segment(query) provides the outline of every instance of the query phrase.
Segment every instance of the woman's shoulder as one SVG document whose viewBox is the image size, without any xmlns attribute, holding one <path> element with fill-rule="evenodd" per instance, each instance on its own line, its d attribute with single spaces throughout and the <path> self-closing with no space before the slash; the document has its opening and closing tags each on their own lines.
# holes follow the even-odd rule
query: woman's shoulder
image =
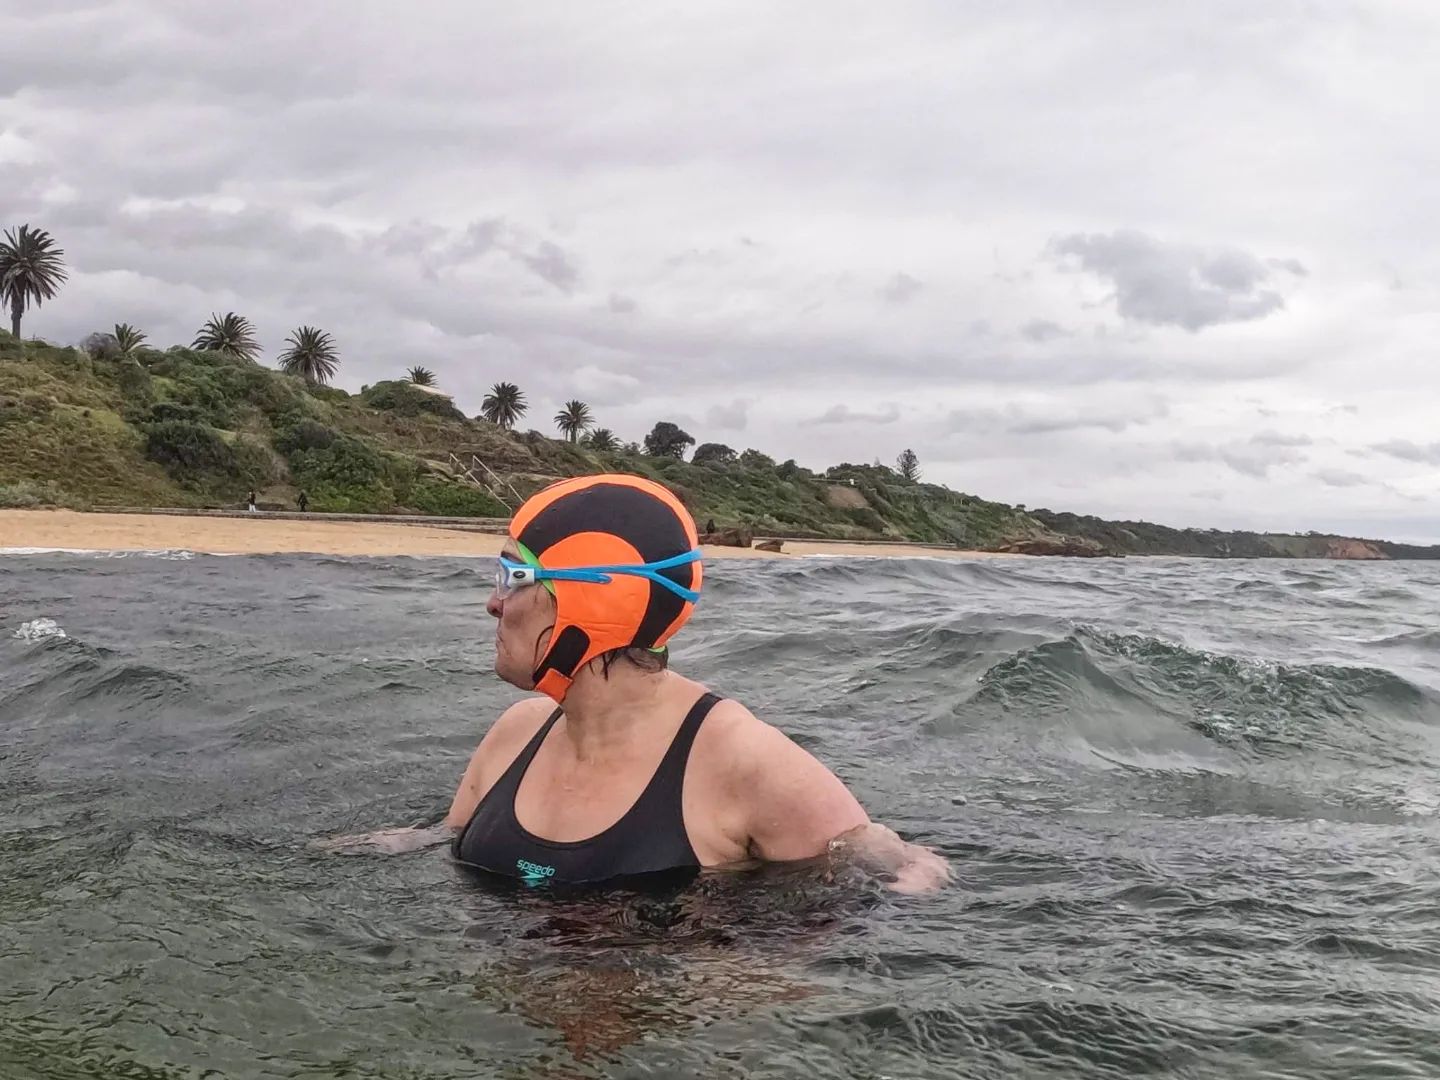
<svg viewBox="0 0 1440 1080">
<path fill-rule="evenodd" d="M 548 697 L 539 695 L 525 698 L 511 705 L 493 723 L 481 742 L 479 750 L 494 749 L 517 742 L 524 744 L 531 738 L 556 710 L 555 702 Z"/>
<path fill-rule="evenodd" d="M 513 704 L 492 724 L 473 753 L 458 788 L 446 823 L 454 828 L 462 828 L 488 791 L 516 758 L 554 710 L 554 703 L 546 697 L 532 697 Z"/>
</svg>

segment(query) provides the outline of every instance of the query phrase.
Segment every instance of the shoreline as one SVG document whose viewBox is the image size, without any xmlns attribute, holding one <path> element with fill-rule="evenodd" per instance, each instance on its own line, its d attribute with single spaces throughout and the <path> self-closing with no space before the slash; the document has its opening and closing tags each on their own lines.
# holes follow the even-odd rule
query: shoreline
<svg viewBox="0 0 1440 1080">
<path fill-rule="evenodd" d="M 447 523 L 427 524 L 418 519 L 384 522 L 345 514 L 345 520 L 327 520 L 322 516 L 269 516 L 265 513 L 190 514 L 180 510 L 160 513 L 87 512 L 51 509 L 0 509 L 0 552 L 17 549 L 68 551 L 190 551 L 207 554 L 313 554 L 347 556 L 497 556 L 505 538 L 503 533 Z M 1002 558 L 1002 554 L 908 544 L 786 540 L 780 554 L 735 547 L 705 546 L 705 559 L 784 559 L 796 556 Z"/>
</svg>

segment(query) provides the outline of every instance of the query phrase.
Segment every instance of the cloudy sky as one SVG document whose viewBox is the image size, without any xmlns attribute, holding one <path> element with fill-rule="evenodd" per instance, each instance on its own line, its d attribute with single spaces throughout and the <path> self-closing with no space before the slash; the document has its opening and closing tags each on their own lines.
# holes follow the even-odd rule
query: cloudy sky
<svg viewBox="0 0 1440 1080">
<path fill-rule="evenodd" d="M 490 3 L 485 0 L 299 0 L 204 4 L 183 0 L 0 0 L 0 224 L 49 227 L 74 269 L 63 294 L 26 318 L 27 332 L 65 343 L 120 320 L 138 324 L 158 344 L 186 343 L 211 311 L 238 310 L 255 320 L 270 359 L 296 324 L 329 328 L 343 351 L 339 384 L 352 389 L 425 363 L 469 413 L 496 379 L 518 381 L 542 430 L 562 400 L 577 396 L 624 439 L 639 439 L 659 419 L 675 420 L 696 436 L 816 466 L 918 453 L 927 479 L 998 500 L 1186 525 L 1337 530 L 1440 542 L 1440 4 L 1415 2 L 961 2 Z"/>
</svg>

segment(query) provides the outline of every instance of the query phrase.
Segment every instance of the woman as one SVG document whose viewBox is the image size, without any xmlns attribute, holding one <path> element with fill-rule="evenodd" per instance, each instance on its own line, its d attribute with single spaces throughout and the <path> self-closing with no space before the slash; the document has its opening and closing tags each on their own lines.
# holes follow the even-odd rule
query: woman
<svg viewBox="0 0 1440 1080">
<path fill-rule="evenodd" d="M 474 752 L 442 827 L 460 861 L 528 881 L 591 882 L 653 872 L 850 854 L 892 876 L 894 888 L 915 891 L 937 887 L 951 877 L 945 860 L 874 823 L 838 778 L 800 746 L 738 704 L 669 669 L 666 644 L 691 616 L 704 580 L 694 521 L 676 497 L 658 483 L 627 475 L 600 475 L 562 481 L 535 495 L 513 518 L 486 610 L 497 620 L 496 672 L 509 683 L 541 693 L 513 705 L 495 722 Z M 390 851 L 410 850 L 437 839 L 436 830 L 391 830 L 341 842 L 369 844 Z"/>
</svg>

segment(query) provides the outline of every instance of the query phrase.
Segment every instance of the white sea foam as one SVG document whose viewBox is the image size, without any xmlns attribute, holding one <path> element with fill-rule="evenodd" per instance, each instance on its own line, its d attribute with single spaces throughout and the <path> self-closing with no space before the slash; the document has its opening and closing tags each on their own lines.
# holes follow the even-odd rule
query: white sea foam
<svg viewBox="0 0 1440 1080">
<path fill-rule="evenodd" d="M 177 560 L 193 559 L 196 555 L 222 555 L 230 553 L 217 553 L 201 552 L 185 549 L 122 550 L 114 549 L 83 549 L 52 547 L 12 547 L 0 549 L 0 556 L 15 556 L 53 554 L 61 554 L 107 558 L 147 557 Z"/>
<path fill-rule="evenodd" d="M 63 628 L 58 625 L 53 619 L 42 618 L 24 622 L 12 635 L 23 640 L 40 640 L 52 638 L 64 638 L 68 636 Z"/>
</svg>

